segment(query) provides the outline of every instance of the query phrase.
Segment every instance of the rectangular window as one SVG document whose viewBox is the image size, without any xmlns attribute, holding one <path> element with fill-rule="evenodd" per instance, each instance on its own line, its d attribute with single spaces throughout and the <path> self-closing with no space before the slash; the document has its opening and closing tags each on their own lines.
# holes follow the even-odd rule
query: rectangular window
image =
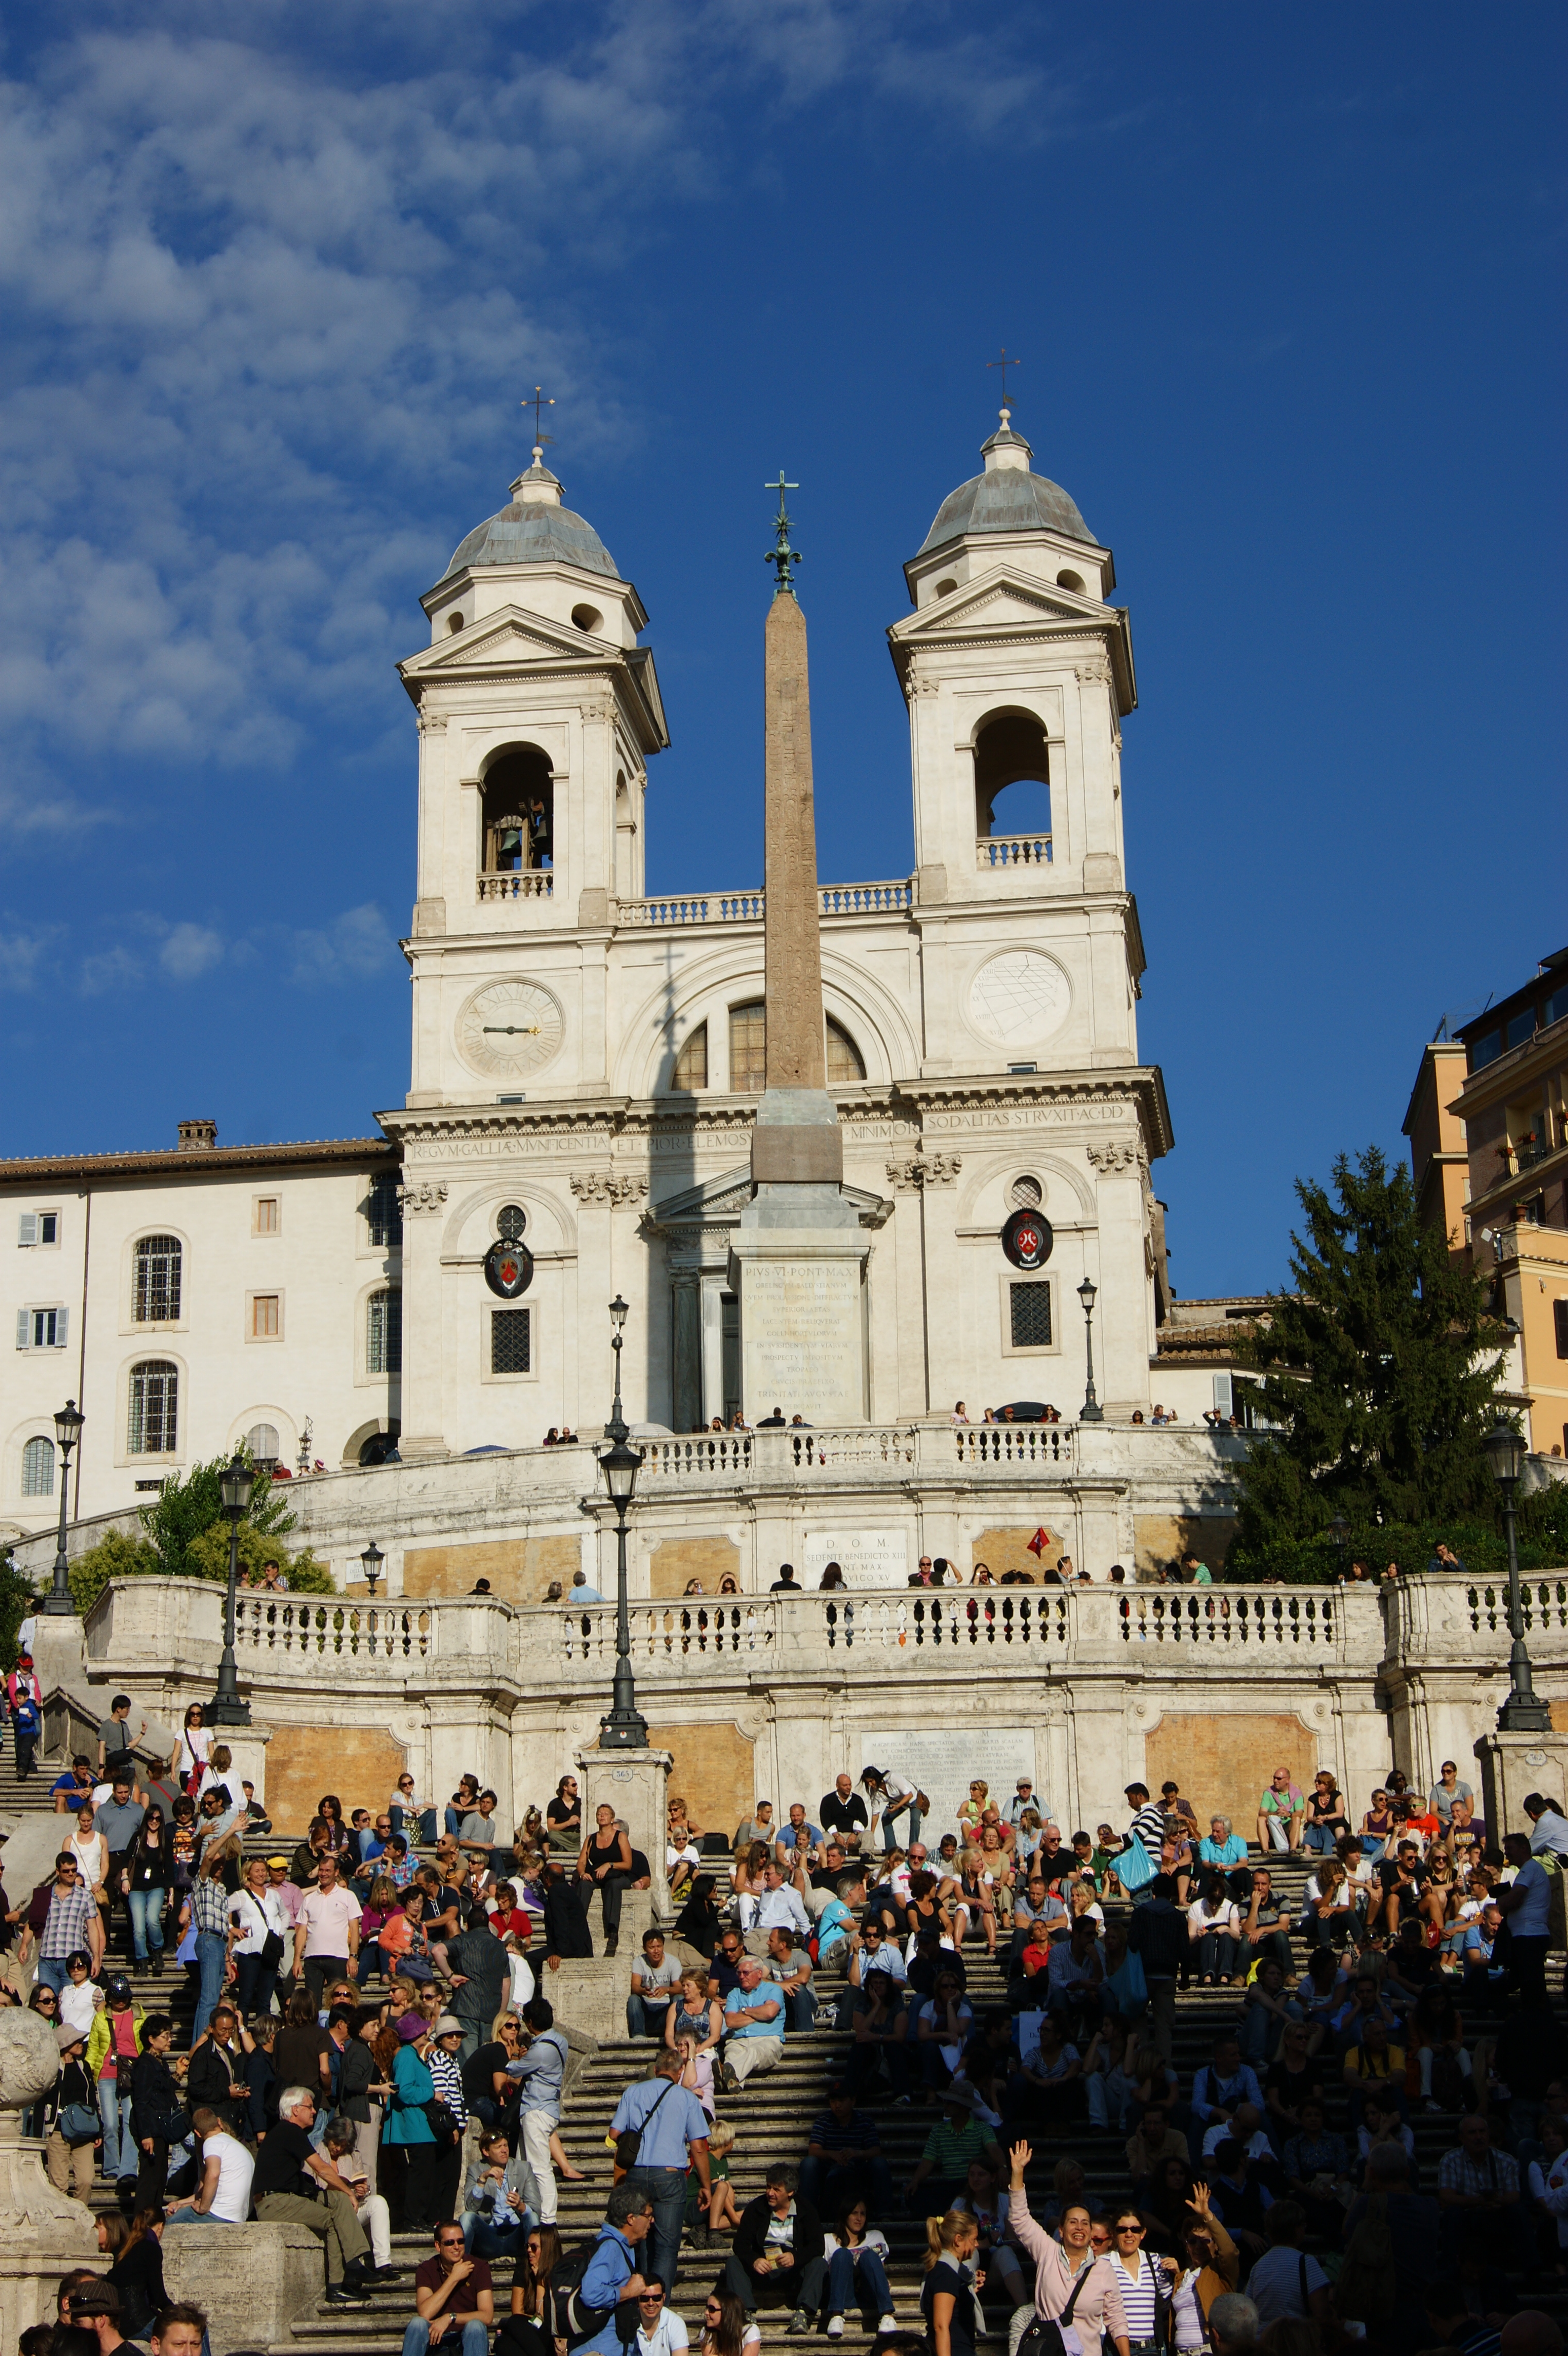
<svg viewBox="0 0 1568 2356">
<path fill-rule="evenodd" d="M 368 1305 L 366 1373 L 376 1376 L 402 1373 L 402 1290 L 381 1291 L 371 1296 Z"/>
<path fill-rule="evenodd" d="M 1506 1027 L 1507 1046 L 1510 1049 L 1527 1042 L 1535 1033 L 1535 1012 L 1531 1007 L 1510 1018 Z"/>
<path fill-rule="evenodd" d="M 257 1197 L 254 1203 L 255 1217 L 254 1233 L 259 1236 L 277 1235 L 280 1231 L 280 1199 L 275 1197 Z"/>
<path fill-rule="evenodd" d="M 366 1206 L 366 1215 L 371 1244 L 377 1248 L 391 1248 L 401 1244 L 403 1237 L 403 1221 L 398 1181 L 393 1174 L 381 1174 L 372 1182 Z"/>
<path fill-rule="evenodd" d="M 1048 1347 L 1052 1340 L 1050 1286 L 1047 1282 L 1014 1283 L 1009 1286 L 1012 1347 L 1015 1349 Z"/>
<path fill-rule="evenodd" d="M 1556 1355 L 1561 1360 L 1568 1360 L 1568 1298 L 1558 1298 L 1553 1303 Z"/>
<path fill-rule="evenodd" d="M 1541 1024 L 1544 1029 L 1568 1015 L 1568 985 L 1558 990 L 1547 998 L 1541 1010 Z"/>
<path fill-rule="evenodd" d="M 1480 1070 L 1498 1058 L 1503 1051 L 1500 1032 L 1495 1030 L 1470 1043 L 1468 1049 L 1468 1069 L 1472 1074 Z"/>
<path fill-rule="evenodd" d="M 1212 1406 L 1215 1412 L 1228 1419 L 1234 1414 L 1233 1384 L 1231 1374 L 1228 1373 L 1215 1374 L 1212 1379 Z"/>
<path fill-rule="evenodd" d="M 252 1296 L 251 1337 L 256 1339 L 278 1338 L 281 1331 L 281 1296 L 258 1294 Z"/>
<path fill-rule="evenodd" d="M 24 1213 L 19 1215 L 18 1244 L 20 1248 L 57 1244 L 59 1237 L 59 1213 L 50 1211 Z"/>
<path fill-rule="evenodd" d="M 496 1375 L 528 1374 L 531 1370 L 531 1311 L 524 1307 L 492 1312 L 490 1317 L 490 1372 Z"/>
<path fill-rule="evenodd" d="M 67 1344 L 70 1310 L 63 1308 L 21 1309 L 17 1313 L 16 1345 L 18 1350 L 63 1349 Z"/>
</svg>

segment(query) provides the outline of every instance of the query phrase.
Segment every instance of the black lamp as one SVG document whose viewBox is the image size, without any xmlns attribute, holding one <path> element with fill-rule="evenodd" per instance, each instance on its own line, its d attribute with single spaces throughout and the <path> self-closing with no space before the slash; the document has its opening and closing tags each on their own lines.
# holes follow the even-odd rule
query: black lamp
<svg viewBox="0 0 1568 2356">
<path fill-rule="evenodd" d="M 627 1550 L 627 1518 L 644 1452 L 628 1445 L 629 1434 L 621 1408 L 620 1357 L 628 1307 L 619 1294 L 609 1305 L 615 1367 L 615 1387 L 612 1416 L 604 1431 L 611 1444 L 597 1459 L 617 1518 L 617 1657 L 610 1713 L 601 1720 L 600 1749 L 647 1749 L 648 1726 L 637 1709 L 634 1677 L 630 1660 Z"/>
<path fill-rule="evenodd" d="M 1086 1394 L 1079 1419 L 1085 1421 L 1103 1421 L 1103 1411 L 1097 1399 L 1092 1356 L 1092 1334 L 1091 1321 L 1097 1289 L 1091 1279 L 1086 1275 L 1077 1290 L 1086 1316 Z"/>
<path fill-rule="evenodd" d="M 1499 1731 L 1538 1733 L 1551 1730 L 1551 1706 L 1534 1694 L 1531 1665 L 1526 1645 L 1517 1548 L 1515 1494 L 1526 1451 L 1520 1433 L 1499 1411 L 1483 1444 L 1490 1470 L 1500 1486 L 1508 1551 L 1510 1645 L 1510 1690 L 1497 1717 Z"/>
<path fill-rule="evenodd" d="M 384 1558 L 383 1551 L 372 1541 L 361 1551 L 360 1559 L 371 1601 L 375 1600 L 376 1589 Z"/>
<path fill-rule="evenodd" d="M 251 1707 L 239 1695 L 235 1653 L 236 1601 L 238 1576 L 238 1529 L 248 1510 L 255 1482 L 254 1469 L 238 1451 L 220 1476 L 220 1492 L 223 1509 L 231 1523 L 230 1549 L 225 1604 L 224 1642 L 217 1689 L 205 1715 L 209 1724 L 242 1726 L 251 1723 Z"/>
<path fill-rule="evenodd" d="M 72 1400 L 68 1400 L 64 1408 L 56 1412 L 53 1419 L 60 1458 L 59 1510 L 56 1553 L 50 1591 L 41 1609 L 50 1616 L 69 1616 L 75 1611 L 69 1586 L 66 1538 L 70 1457 L 85 1419 Z"/>
</svg>

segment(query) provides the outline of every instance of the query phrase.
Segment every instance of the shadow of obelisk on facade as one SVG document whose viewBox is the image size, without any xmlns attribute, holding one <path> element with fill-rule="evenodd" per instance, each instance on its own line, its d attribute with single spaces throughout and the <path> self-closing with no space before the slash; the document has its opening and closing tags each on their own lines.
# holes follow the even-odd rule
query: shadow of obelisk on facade
<svg viewBox="0 0 1568 2356">
<path fill-rule="evenodd" d="M 806 627 L 790 575 L 798 556 L 790 546 L 781 470 L 776 551 L 777 583 L 765 630 L 766 888 L 765 932 L 766 1087 L 758 1106 L 751 1150 L 753 1194 L 731 1251 L 730 1279 L 740 1301 L 743 1408 L 754 1425 L 776 1408 L 816 1425 L 862 1420 L 867 1412 L 864 1280 L 870 1243 L 843 1187 L 843 1147 L 835 1106 L 826 1088 Z"/>
</svg>

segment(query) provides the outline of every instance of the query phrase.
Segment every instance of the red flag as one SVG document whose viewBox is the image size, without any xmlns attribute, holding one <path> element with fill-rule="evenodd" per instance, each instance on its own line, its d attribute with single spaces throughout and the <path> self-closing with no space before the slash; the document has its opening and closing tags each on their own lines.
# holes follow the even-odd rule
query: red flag
<svg viewBox="0 0 1568 2356">
<path fill-rule="evenodd" d="M 1045 1550 L 1051 1541 L 1049 1535 L 1046 1529 L 1042 1527 L 1037 1529 L 1033 1538 L 1027 1542 L 1027 1549 L 1038 1558 L 1042 1557 Z"/>
</svg>

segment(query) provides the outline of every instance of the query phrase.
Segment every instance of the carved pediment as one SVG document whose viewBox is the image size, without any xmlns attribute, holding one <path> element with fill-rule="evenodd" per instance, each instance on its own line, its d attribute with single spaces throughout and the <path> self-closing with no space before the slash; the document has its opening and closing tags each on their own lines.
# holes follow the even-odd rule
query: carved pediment
<svg viewBox="0 0 1568 2356">
<path fill-rule="evenodd" d="M 405 679 L 461 679 L 466 673 L 491 670 L 499 666 L 544 661 L 555 666 L 564 659 L 584 669 L 603 668 L 604 655 L 599 649 L 585 655 L 583 634 L 521 607 L 509 605 L 467 629 L 441 639 L 399 666 Z"/>
</svg>

